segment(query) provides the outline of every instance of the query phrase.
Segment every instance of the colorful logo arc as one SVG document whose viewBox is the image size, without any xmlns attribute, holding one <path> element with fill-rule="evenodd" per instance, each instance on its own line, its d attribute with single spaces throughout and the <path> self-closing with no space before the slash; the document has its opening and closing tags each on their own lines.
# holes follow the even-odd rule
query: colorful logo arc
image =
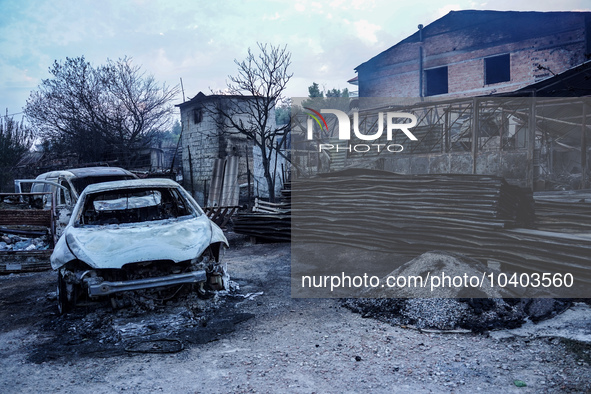
<svg viewBox="0 0 591 394">
<path fill-rule="evenodd" d="M 318 116 L 322 121 L 324 124 L 327 134 L 329 134 L 329 132 L 327 124 L 323 116 L 318 112 L 308 107 L 303 107 L 306 109 L 312 112 Z M 317 117 L 311 114 L 309 114 L 317 123 L 319 125 L 320 129 L 322 129 L 322 125 Z"/>
</svg>

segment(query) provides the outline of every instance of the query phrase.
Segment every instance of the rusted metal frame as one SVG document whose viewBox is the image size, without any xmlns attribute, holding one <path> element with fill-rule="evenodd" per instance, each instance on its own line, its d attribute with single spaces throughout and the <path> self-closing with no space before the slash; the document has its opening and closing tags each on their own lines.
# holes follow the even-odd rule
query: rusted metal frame
<svg viewBox="0 0 591 394">
<path fill-rule="evenodd" d="M 445 124 L 447 128 L 447 134 L 448 132 L 447 140 L 448 138 L 447 145 L 448 147 L 447 152 L 452 152 L 452 147 L 453 139 L 452 141 L 451 131 L 454 125 L 458 124 L 458 119 L 464 115 L 467 111 L 471 109 L 471 104 L 465 105 L 460 105 L 456 107 L 449 106 L 444 110 L 446 118 Z M 452 120 L 451 114 L 457 114 L 456 118 Z"/>
<path fill-rule="evenodd" d="M 500 111 L 502 120 L 501 123 L 502 129 L 498 130 L 500 131 L 499 135 L 501 139 L 500 147 L 501 149 L 507 145 L 503 143 L 502 137 L 503 135 L 502 131 L 506 126 L 506 119 L 512 115 L 519 114 L 523 116 L 527 116 L 527 114 L 524 114 L 519 108 L 507 110 L 508 106 L 511 108 L 511 106 L 504 102 L 502 104 L 498 104 L 494 110 L 493 114 L 495 114 L 497 110 Z M 485 142 L 485 143 L 480 146 L 484 147 L 492 137 Z M 518 99 L 520 104 L 524 99 Z"/>
<path fill-rule="evenodd" d="M 507 120 L 513 115 L 517 113 L 519 113 L 519 109 L 507 109 L 507 107 L 506 106 L 502 106 L 502 120 L 503 118 L 501 125 L 502 127 L 498 135 L 502 138 L 501 139 L 499 146 L 500 150 L 504 150 L 507 145 L 508 140 L 507 138 L 507 141 L 503 141 L 503 131 L 508 128 Z"/>
<path fill-rule="evenodd" d="M 502 106 L 497 105 L 495 106 L 491 106 L 488 105 L 482 109 L 488 109 L 488 108 L 492 109 L 492 112 L 487 113 L 487 119 L 493 118 L 500 113 L 502 119 L 503 113 L 503 111 Z M 484 148 L 492 139 L 496 137 L 496 135 L 493 135 L 489 137 L 482 143 L 480 143 L 481 138 L 479 138 L 478 145 L 479 151 L 485 150 L 484 149 Z M 501 124 L 503 124 L 503 121 L 501 121 Z"/>
<path fill-rule="evenodd" d="M 542 140 L 541 144 L 545 145 L 548 153 L 546 156 L 546 167 L 543 174 L 547 176 L 553 174 L 553 164 L 552 160 L 553 150 L 552 134 L 550 130 L 549 132 L 550 127 L 546 127 L 546 124 L 544 120 L 540 120 L 542 121 L 537 122 L 536 128 L 542 133 Z M 538 117 L 539 120 L 542 117 Z M 540 167 L 540 169 L 544 167 Z"/>
<path fill-rule="evenodd" d="M 512 116 L 515 115 L 519 115 L 522 117 L 527 117 L 529 116 L 527 112 L 523 112 L 523 109 L 517 108 L 515 108 L 511 110 L 507 110 L 505 106 L 505 112 L 507 113 L 506 117 L 507 119 Z M 507 138 L 505 142 L 501 137 L 501 150 L 505 150 L 508 146 L 509 138 Z M 524 122 L 516 131 L 514 135 L 514 139 L 526 126 Z M 514 148 L 515 150 L 519 148 L 523 149 L 525 147 L 519 147 L 515 146 Z"/>
<path fill-rule="evenodd" d="M 461 117 L 469 111 L 473 111 L 473 107 L 472 102 L 468 103 L 466 104 L 468 105 L 458 107 L 460 110 L 456 119 L 450 125 L 450 131 L 456 123 L 458 123 L 459 118 Z M 469 134 L 471 134 L 471 126 L 470 129 L 466 130 L 466 132 L 464 132 L 458 135 L 455 141 L 451 138 L 451 134 L 450 137 L 450 151 L 453 151 L 453 143 L 458 141 L 462 138 L 466 137 Z M 470 121 L 472 121 L 472 117 L 470 117 Z"/>
<path fill-rule="evenodd" d="M 577 129 L 566 125 L 563 126 L 553 127 L 551 127 L 551 133 L 555 136 L 554 140 L 558 142 L 560 145 L 560 140 L 561 140 L 573 133 Z M 576 125 L 579 126 L 580 124 Z"/>
<path fill-rule="evenodd" d="M 300 118 L 303 116 L 299 115 L 301 116 L 295 116 L 290 119 L 292 119 L 291 124 L 292 122 L 292 132 L 295 132 L 299 130 L 301 132 L 303 132 L 305 129 L 302 124 L 300 120 Z"/>
<path fill-rule="evenodd" d="M 550 146 L 549 151 L 551 152 L 548 156 L 549 162 L 549 167 L 554 173 L 554 166 L 552 153 L 554 151 L 553 146 L 555 144 L 575 150 L 581 150 L 581 154 L 583 156 L 582 147 L 566 145 L 560 142 L 560 140 L 578 131 L 580 126 L 584 124 L 581 130 L 581 136 L 578 138 L 582 141 L 584 131 L 589 127 L 581 115 L 574 115 L 568 118 L 562 118 L 558 119 L 550 116 L 537 116 L 536 119 L 558 126 L 556 127 L 552 126 L 549 131 L 540 127 L 545 134 Z M 579 100 L 575 102 L 571 99 L 567 101 L 561 100 L 557 101 L 553 99 L 552 101 L 536 102 L 537 108 L 546 107 L 555 108 L 564 105 L 572 106 L 574 103 L 578 104 L 585 105 L 585 100 Z M 588 163 L 581 163 L 581 165 Z M 572 121 L 566 120 L 571 119 Z"/>
<path fill-rule="evenodd" d="M 499 129 L 499 151 L 502 151 L 503 141 L 503 134 L 504 136 L 506 130 L 508 130 L 508 116 L 506 111 L 503 107 L 501 117 L 501 126 Z"/>
<path fill-rule="evenodd" d="M 429 153 L 435 153 L 432 148 L 438 145 L 441 147 L 440 151 L 436 153 L 443 153 L 448 151 L 444 145 L 444 141 L 446 138 L 447 130 L 446 130 L 448 119 L 448 110 L 443 108 L 441 110 L 443 111 L 441 115 L 439 115 L 438 107 L 436 105 L 434 108 L 437 115 L 433 118 L 431 123 L 434 125 L 440 125 L 443 118 L 443 127 L 441 131 L 440 136 L 435 142 L 433 146 L 429 149 Z M 429 133 L 433 132 L 431 130 Z"/>
<path fill-rule="evenodd" d="M 444 111 L 442 115 L 439 115 L 438 107 L 439 106 L 435 105 L 428 108 L 428 110 L 424 112 L 424 116 L 416 121 L 418 126 L 424 120 L 428 121 L 427 127 L 431 126 L 426 132 L 418 143 L 411 149 L 411 154 L 426 140 L 427 136 L 434 132 L 435 125 L 440 125 L 441 120 L 445 118 L 446 110 L 442 110 Z M 441 150 L 435 153 L 440 153 L 444 150 L 441 144 L 443 140 L 445 131 L 443 130 L 439 135 L 439 137 L 432 146 L 429 147 L 429 152 L 424 153 L 434 153 L 432 148 L 440 144 Z M 432 119 L 428 119 L 430 115 Z"/>
<path fill-rule="evenodd" d="M 422 115 L 421 117 L 417 118 L 417 126 L 418 126 L 426 119 L 428 115 L 432 110 L 433 107 L 425 107 L 427 108 L 423 108 Z M 415 145 L 411 147 L 410 154 L 414 153 L 416 148 L 421 145 L 421 144 L 425 139 L 428 134 L 428 132 L 422 136 L 420 140 L 418 140 Z"/>
<path fill-rule="evenodd" d="M 408 112 L 412 110 L 416 110 L 422 108 L 429 107 L 433 106 L 434 102 L 425 101 L 409 104 L 401 104 L 393 106 L 391 105 L 385 106 L 385 105 L 368 108 L 364 109 L 363 112 L 379 112 L 390 111 L 394 110 L 402 112 Z M 437 100 L 437 105 L 445 105 L 452 106 L 456 104 L 460 105 L 468 103 L 469 104 L 472 102 L 472 98 L 453 98 L 455 99 L 441 100 Z"/>
<path fill-rule="evenodd" d="M 433 114 L 434 110 L 438 114 L 437 105 L 427 108 L 422 117 L 417 120 L 417 125 L 420 125 L 423 120 L 427 120 L 428 122 L 427 127 L 434 125 L 428 117 Z M 415 151 L 426 139 L 433 131 L 433 127 L 431 127 L 411 149 L 411 154 L 415 152 Z M 441 142 L 443 138 L 443 133 L 440 133 L 440 137 L 433 146 L 429 147 L 429 152 L 425 153 L 433 153 L 432 148 Z M 435 115 L 432 119 L 437 121 L 437 125 L 442 120 L 443 115 Z"/>
</svg>

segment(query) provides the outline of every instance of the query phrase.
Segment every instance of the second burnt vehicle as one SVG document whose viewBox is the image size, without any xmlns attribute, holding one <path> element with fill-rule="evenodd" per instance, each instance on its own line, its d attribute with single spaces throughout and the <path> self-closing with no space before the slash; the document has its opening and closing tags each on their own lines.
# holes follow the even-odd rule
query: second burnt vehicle
<svg viewBox="0 0 591 394">
<path fill-rule="evenodd" d="M 137 176 L 127 170 L 117 167 L 84 167 L 64 170 L 60 170 L 48 172 L 41 174 L 34 179 L 24 180 L 15 180 L 15 186 L 16 192 L 21 192 L 21 183 L 27 183 L 31 184 L 30 191 L 34 193 L 43 192 L 52 192 L 56 197 L 55 206 L 59 208 L 68 205 L 69 200 L 73 205 L 87 185 L 110 181 L 137 179 Z"/>
<path fill-rule="evenodd" d="M 42 193 L 43 197 L 39 196 L 38 204 L 46 209 L 54 209 L 55 211 L 53 227 L 58 238 L 68 222 L 74 205 L 85 188 L 89 185 L 103 182 L 136 179 L 139 177 L 129 171 L 118 167 L 112 167 L 104 166 L 102 167 L 93 167 L 75 168 L 64 170 L 59 170 L 47 172 L 39 175 L 34 179 L 18 179 L 14 181 L 15 185 L 15 192 L 21 193 L 28 188 L 24 185 L 29 185 L 30 193 Z"/>
<path fill-rule="evenodd" d="M 210 220 L 191 196 L 176 182 L 166 179 L 140 179 L 100 183 L 87 186 L 78 199 L 69 222 L 54 249 L 51 259 L 52 268 L 58 272 L 57 295 L 59 313 L 66 313 L 81 299 L 98 299 L 104 297 L 113 297 L 122 292 L 152 289 L 160 291 L 180 286 L 192 286 L 198 291 L 226 289 L 229 278 L 221 261 L 224 248 L 229 245 L 221 229 Z"/>
</svg>

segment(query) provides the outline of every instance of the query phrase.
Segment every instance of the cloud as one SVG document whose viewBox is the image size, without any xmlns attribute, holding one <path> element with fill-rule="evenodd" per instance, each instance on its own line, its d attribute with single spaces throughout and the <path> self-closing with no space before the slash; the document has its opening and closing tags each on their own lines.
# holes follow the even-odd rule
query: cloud
<svg viewBox="0 0 591 394">
<path fill-rule="evenodd" d="M 31 90 L 44 78 L 50 77 L 47 70 L 54 60 L 83 55 L 95 65 L 104 63 L 107 58 L 132 57 L 160 82 L 176 86 L 181 76 L 188 97 L 200 91 L 209 92 L 209 87 L 223 90 L 227 76 L 237 73 L 234 59 L 244 60 L 248 46 L 256 52 L 256 42 L 284 45 L 291 51 L 294 76 L 288 87 L 292 94 L 307 95 L 307 88 L 313 81 L 331 88 L 345 88 L 347 80 L 355 75 L 354 68 L 414 32 L 418 23 L 427 24 L 454 9 L 520 9 L 540 10 L 558 9 L 569 10 L 589 8 L 589 0 L 542 0 L 518 2 L 514 0 L 448 0 L 450 4 L 428 0 L 416 0 L 412 2 L 395 2 L 391 0 L 294 0 L 290 2 L 275 0 L 228 1 L 224 3 L 185 0 L 167 1 L 140 0 L 124 1 L 61 0 L 57 2 L 40 2 L 36 0 L 0 1 L 0 45 L 2 52 L 0 59 L 0 108 L 20 109 Z"/>
<path fill-rule="evenodd" d="M 376 0 L 334 0 L 330 2 L 330 8 L 337 10 L 348 10 L 352 9 L 357 10 L 362 10 L 366 11 L 375 8 L 376 4 Z"/>
<path fill-rule="evenodd" d="M 372 44 L 379 42 L 377 38 L 376 33 L 382 29 L 381 26 L 371 23 L 366 20 L 361 20 L 353 23 L 358 37 L 363 40 Z"/>
<path fill-rule="evenodd" d="M 262 19 L 266 21 L 266 20 L 271 21 L 279 20 L 281 17 L 282 16 L 278 13 L 280 12 L 276 12 L 272 15 L 268 15 L 268 14 L 263 15 Z"/>
<path fill-rule="evenodd" d="M 364 9 L 364 10 L 371 9 L 375 7 L 375 0 L 352 0 L 351 2 L 351 6 L 355 9 L 357 10 Z"/>
<path fill-rule="evenodd" d="M 300 1 L 294 4 L 294 8 L 299 12 L 304 12 L 306 9 L 306 7 L 304 3 Z"/>
</svg>

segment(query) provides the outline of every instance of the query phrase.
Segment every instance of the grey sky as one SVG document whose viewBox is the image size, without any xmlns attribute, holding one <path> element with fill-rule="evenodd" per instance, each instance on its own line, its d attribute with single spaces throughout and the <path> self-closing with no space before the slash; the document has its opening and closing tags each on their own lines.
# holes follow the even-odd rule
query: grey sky
<svg viewBox="0 0 591 394">
<path fill-rule="evenodd" d="M 50 1 L 28 0 L 0 0 L 0 113 L 20 113 L 31 90 L 35 89 L 43 78 L 49 77 L 48 70 L 53 61 L 83 55 L 95 65 L 104 63 L 107 58 L 116 59 L 127 56 L 161 82 L 176 86 L 182 77 L 187 99 L 202 91 L 223 89 L 228 75 L 236 72 L 234 59 L 243 60 L 249 46 L 255 50 L 257 41 L 287 46 L 292 53 L 292 70 L 294 76 L 288 87 L 287 96 L 306 96 L 308 87 L 314 81 L 327 89 L 351 87 L 345 81 L 355 76 L 355 67 L 413 33 L 419 24 L 428 24 L 451 10 L 472 9 L 562 11 L 591 10 L 589 0 L 538 1 L 473 1 L 453 0 L 448 3 L 429 0 L 398 1 L 386 0 L 342 0 L 322 1 L 300 0 L 201 1 L 149 0 L 58 0 Z"/>
</svg>

